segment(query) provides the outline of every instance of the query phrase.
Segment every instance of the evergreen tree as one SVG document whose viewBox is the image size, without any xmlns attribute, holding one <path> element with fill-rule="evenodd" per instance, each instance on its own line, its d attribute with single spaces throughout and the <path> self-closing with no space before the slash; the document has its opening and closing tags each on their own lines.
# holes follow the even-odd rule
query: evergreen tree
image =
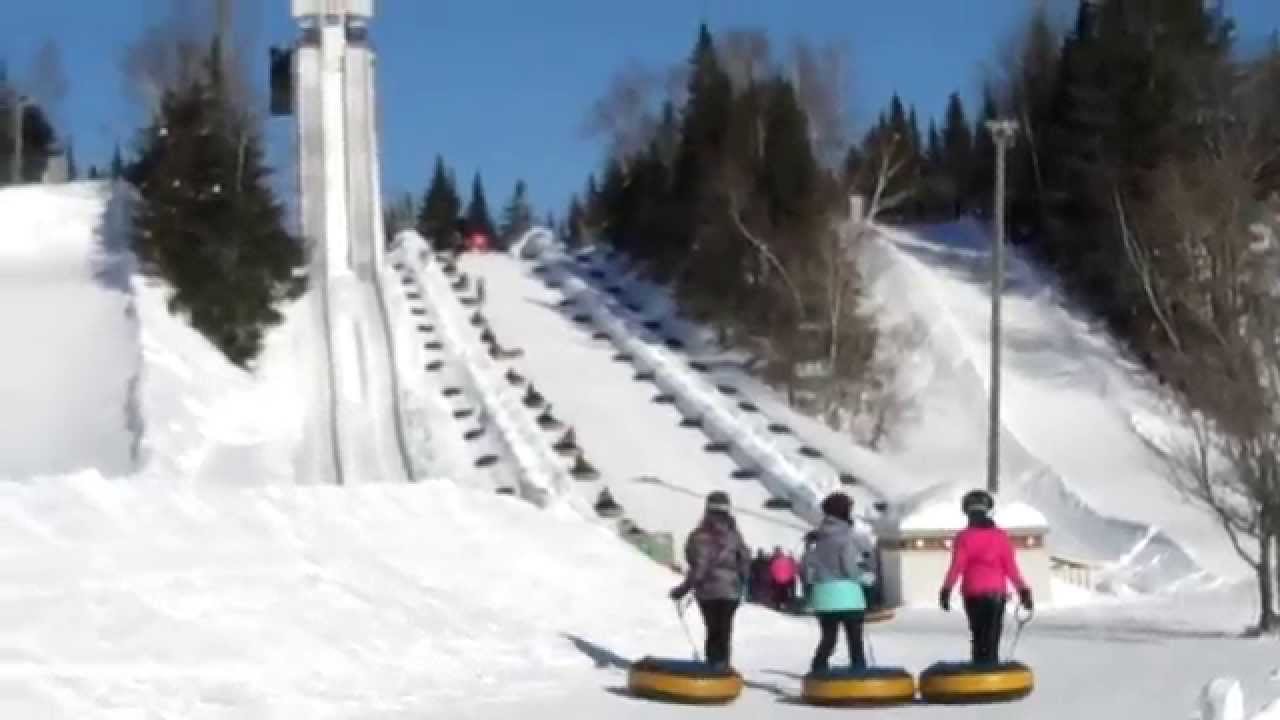
<svg viewBox="0 0 1280 720">
<path fill-rule="evenodd" d="M 1121 0 L 1080 8 L 1075 33 L 1065 42 L 1058 67 L 1046 148 L 1046 222 L 1042 236 L 1032 248 L 1058 271 L 1068 288 L 1111 323 L 1112 330 L 1140 345 L 1156 325 L 1135 274 L 1131 269 L 1121 233 L 1117 205 L 1122 203 L 1131 222 L 1141 218 L 1152 193 L 1153 171 L 1169 159 L 1209 141 L 1198 124 L 1209 108 L 1203 101 L 1214 86 L 1231 83 L 1230 39 L 1231 25 L 1207 10 L 1199 0 L 1171 0 L 1155 3 Z"/>
<path fill-rule="evenodd" d="M 564 231 L 561 233 L 566 245 L 571 248 L 581 247 L 584 243 L 586 218 L 584 209 L 578 197 L 575 193 L 571 197 L 566 211 Z"/>
<path fill-rule="evenodd" d="M 69 139 L 66 144 L 67 176 L 69 181 L 74 181 L 78 180 L 78 167 L 75 159 L 74 148 L 72 143 Z"/>
<path fill-rule="evenodd" d="M 454 251 L 458 249 L 462 241 L 457 232 L 457 221 L 462 205 L 452 175 L 448 172 L 442 157 L 437 154 L 431 181 L 423 199 L 418 215 L 417 228 L 420 233 L 437 247 L 445 251 Z"/>
<path fill-rule="evenodd" d="M 582 218 L 581 231 L 584 239 L 588 236 L 599 236 L 603 231 L 607 218 L 594 173 L 589 173 L 580 203 L 582 210 Z"/>
<path fill-rule="evenodd" d="M 674 165 L 671 196 L 672 232 L 662 238 L 654 238 L 662 244 L 655 248 L 656 267 L 659 273 L 671 273 L 686 258 L 696 241 L 697 230 L 708 221 L 719 221 L 723 213 L 718 212 L 715 197 L 715 171 L 724 156 L 723 143 L 729 124 L 733 97 L 731 80 L 719 62 L 710 32 L 704 23 L 700 28 L 692 58 L 687 100 Z"/>
<path fill-rule="evenodd" d="M 965 188 L 964 201 L 967 210 L 983 217 L 991 217 L 996 165 L 996 148 L 987 122 L 997 119 L 999 111 L 994 96 L 993 88 L 984 85 L 982 110 L 975 122 L 973 133 L 973 150 L 972 163 L 967 181 L 963 180 L 961 187 Z"/>
<path fill-rule="evenodd" d="M 967 199 L 962 196 L 964 190 L 968 187 L 974 165 L 974 142 L 969 122 L 965 114 L 962 100 L 958 93 L 952 93 L 948 100 L 942 133 L 942 166 L 948 181 L 947 187 L 952 216 L 960 216 L 968 206 Z"/>
<path fill-rule="evenodd" d="M 523 180 L 517 180 L 512 195 L 503 210 L 501 223 L 498 233 L 499 240 L 503 247 L 508 247 L 529 229 L 533 226 L 534 216 L 527 197 L 527 186 Z M 552 223 L 548 227 L 555 227 Z"/>
<path fill-rule="evenodd" d="M 953 217 L 955 213 L 955 186 L 948 172 L 942 138 L 934 121 L 930 120 L 924 152 L 920 203 L 923 210 L 923 219 L 934 220 Z"/>
<path fill-rule="evenodd" d="M 465 219 L 468 234 L 475 233 L 482 233 L 492 242 L 495 238 L 495 232 L 494 223 L 488 207 L 480 174 L 477 172 L 473 179 L 471 198 L 466 210 Z"/>
<path fill-rule="evenodd" d="M 627 226 L 629 214 L 625 192 L 626 178 L 621 163 L 616 159 L 610 158 L 604 170 L 600 187 L 595 191 L 597 219 L 596 231 L 620 250 L 641 257 L 630 244 L 632 239 Z"/>
<path fill-rule="evenodd" d="M 221 69 L 221 50 L 216 41 L 206 60 L 203 74 L 179 89 L 167 92 L 153 125 L 144 131 L 138 160 L 128 172 L 139 188 L 140 198 L 134 218 L 133 245 L 145 271 L 163 277 L 171 286 L 170 309 L 183 315 L 235 364 L 248 367 L 260 350 L 265 329 L 281 321 L 278 304 L 303 292 L 304 253 L 301 243 L 284 229 L 283 209 L 270 190 L 261 140 L 229 97 Z"/>
<path fill-rule="evenodd" d="M 910 109 L 908 115 L 908 124 L 909 134 L 913 155 L 923 156 L 926 150 L 920 129 L 917 116 L 916 109 L 913 104 Z"/>
<path fill-rule="evenodd" d="M 927 137 L 926 160 L 931 167 L 940 169 L 945 167 L 946 163 L 946 156 L 942 140 L 935 121 L 930 119 Z"/>
<path fill-rule="evenodd" d="M 1010 224 L 1027 229 L 1029 238 L 1041 237 L 1048 218 L 1048 195 L 1047 186 L 1051 149 L 1050 142 L 1052 130 L 1055 86 L 1058 76 L 1062 39 L 1053 28 L 1046 7 L 1040 4 L 1028 21 L 1025 44 L 1010 95 L 1011 111 L 1021 125 L 1018 142 L 1010 149 L 1008 194 Z"/>
<path fill-rule="evenodd" d="M 110 165 L 109 173 L 112 179 L 120 179 L 124 177 L 125 173 L 125 166 L 119 144 L 117 143 L 114 149 Z"/>
</svg>

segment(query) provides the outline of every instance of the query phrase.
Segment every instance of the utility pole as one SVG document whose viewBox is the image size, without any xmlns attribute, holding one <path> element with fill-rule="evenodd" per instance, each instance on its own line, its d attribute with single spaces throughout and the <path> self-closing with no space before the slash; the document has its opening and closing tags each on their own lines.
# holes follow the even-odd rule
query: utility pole
<svg viewBox="0 0 1280 720">
<path fill-rule="evenodd" d="M 997 153 L 993 222 L 995 229 L 995 236 L 992 253 L 991 310 L 991 353 L 988 438 L 987 490 L 994 495 L 999 489 L 999 452 L 1001 368 L 1001 302 L 1004 286 L 1005 262 L 1004 253 L 1005 231 L 1005 185 L 1007 149 L 1014 143 L 1018 129 L 1017 122 L 1009 119 L 989 120 L 986 125 L 996 145 Z"/>
</svg>

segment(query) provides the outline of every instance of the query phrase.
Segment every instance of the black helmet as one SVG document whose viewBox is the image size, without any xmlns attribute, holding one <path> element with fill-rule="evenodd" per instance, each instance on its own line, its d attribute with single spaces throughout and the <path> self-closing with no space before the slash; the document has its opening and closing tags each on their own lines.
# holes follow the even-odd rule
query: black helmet
<svg viewBox="0 0 1280 720">
<path fill-rule="evenodd" d="M 730 499 L 728 494 L 722 491 L 713 491 L 707 496 L 706 503 L 706 510 L 709 512 L 716 512 L 729 513 L 731 508 Z"/>
<path fill-rule="evenodd" d="M 824 514 L 828 515 L 852 524 L 852 519 L 851 515 L 853 507 L 853 500 L 846 494 L 842 492 L 834 492 L 826 497 L 821 504 L 821 509 Z"/>
<path fill-rule="evenodd" d="M 991 494 L 984 490 L 976 489 L 965 494 L 962 500 L 962 510 L 967 515 L 979 514 L 985 516 L 990 514 L 994 508 L 994 499 Z"/>
</svg>

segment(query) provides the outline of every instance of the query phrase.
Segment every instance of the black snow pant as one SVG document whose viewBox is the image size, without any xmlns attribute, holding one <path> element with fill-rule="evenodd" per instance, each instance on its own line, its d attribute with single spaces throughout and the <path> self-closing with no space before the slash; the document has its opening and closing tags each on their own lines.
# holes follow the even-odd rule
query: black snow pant
<svg viewBox="0 0 1280 720">
<path fill-rule="evenodd" d="M 824 671 L 828 668 L 830 659 L 835 649 L 840 628 L 844 628 L 849 648 L 850 663 L 853 668 L 866 668 L 863 644 L 863 633 L 864 611 L 846 611 L 841 612 L 817 613 L 821 634 L 820 640 L 811 664 L 811 669 L 816 672 Z"/>
<path fill-rule="evenodd" d="M 706 630 L 706 635 L 704 648 L 706 662 L 711 665 L 719 665 L 728 666 L 730 661 L 733 619 L 739 604 L 739 600 L 727 599 L 699 599 L 698 603 Z"/>
<path fill-rule="evenodd" d="M 998 663 L 998 659 L 1006 597 L 1002 595 L 982 595 L 964 598 L 964 605 L 971 632 L 971 647 L 972 663 L 977 664 L 994 665 Z"/>
</svg>

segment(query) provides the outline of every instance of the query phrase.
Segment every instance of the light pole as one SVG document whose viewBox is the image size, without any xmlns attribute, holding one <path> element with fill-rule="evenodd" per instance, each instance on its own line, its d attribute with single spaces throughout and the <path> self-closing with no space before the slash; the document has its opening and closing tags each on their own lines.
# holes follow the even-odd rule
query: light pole
<svg viewBox="0 0 1280 720">
<path fill-rule="evenodd" d="M 1001 375 L 1001 302 L 1004 284 L 1005 199 L 1006 151 L 1015 142 L 1018 125 L 1016 121 L 1008 119 L 989 120 L 986 124 L 997 148 L 993 222 L 996 231 L 992 255 L 991 320 L 991 353 L 988 436 L 987 491 L 993 494 L 998 493 L 999 485 L 1000 383 Z"/>
</svg>

